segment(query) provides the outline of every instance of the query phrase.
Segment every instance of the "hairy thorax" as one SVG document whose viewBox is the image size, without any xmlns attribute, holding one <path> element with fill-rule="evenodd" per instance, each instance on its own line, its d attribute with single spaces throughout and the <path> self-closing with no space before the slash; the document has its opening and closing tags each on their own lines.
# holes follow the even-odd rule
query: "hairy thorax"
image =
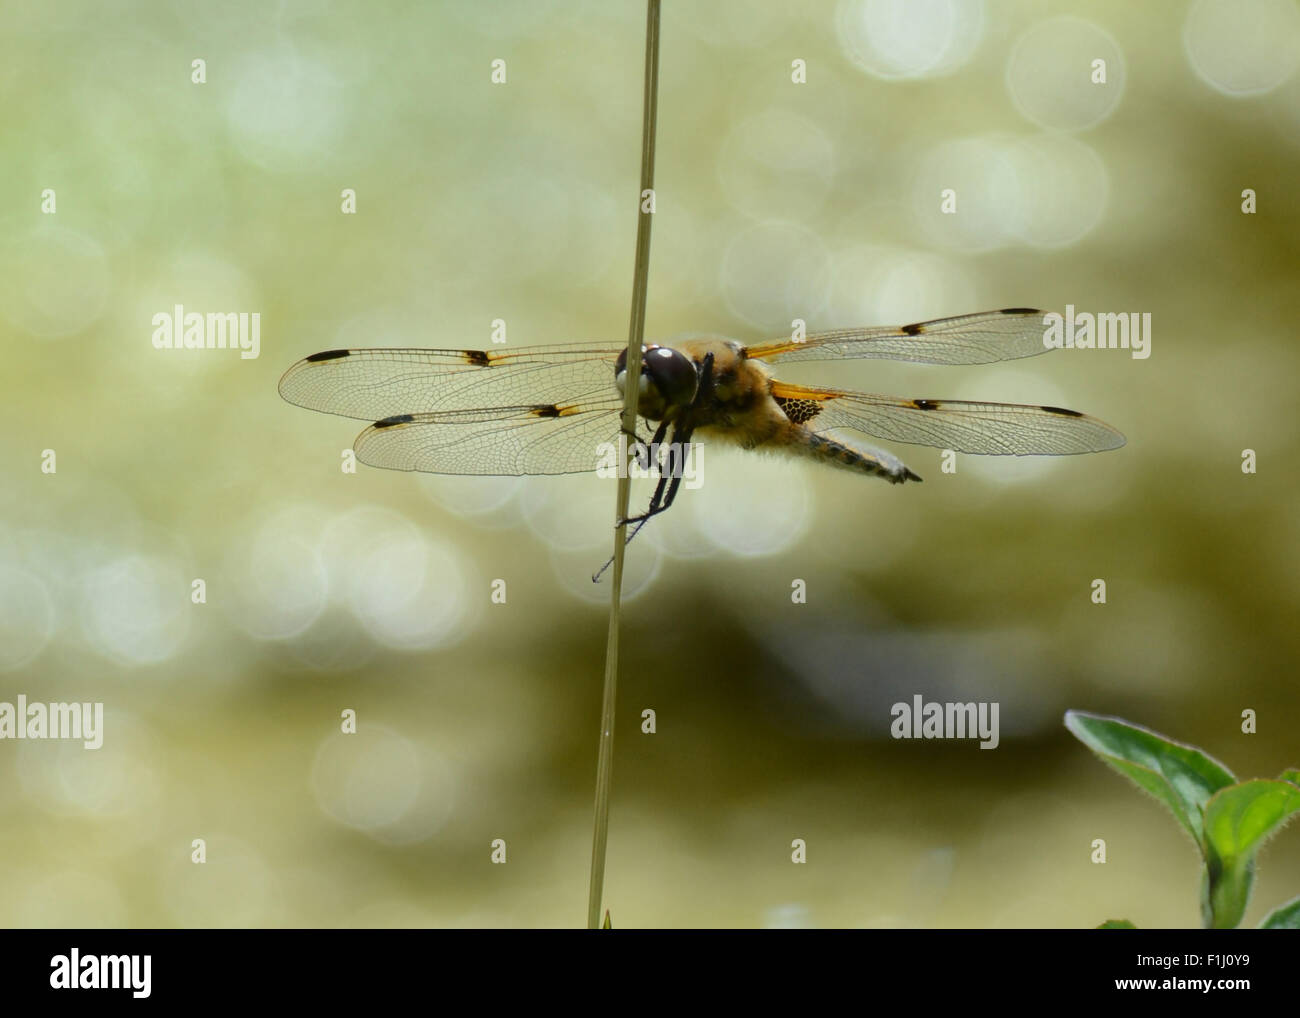
<svg viewBox="0 0 1300 1018">
<path fill-rule="evenodd" d="M 712 370 L 705 375 L 699 405 L 689 412 L 691 423 L 700 437 L 737 444 L 750 449 L 779 439 L 791 423 L 771 396 L 771 375 L 765 366 L 746 357 L 744 347 L 735 341 L 712 337 L 701 337 L 673 343 L 675 347 L 701 366 L 709 354 L 713 355 Z"/>
</svg>

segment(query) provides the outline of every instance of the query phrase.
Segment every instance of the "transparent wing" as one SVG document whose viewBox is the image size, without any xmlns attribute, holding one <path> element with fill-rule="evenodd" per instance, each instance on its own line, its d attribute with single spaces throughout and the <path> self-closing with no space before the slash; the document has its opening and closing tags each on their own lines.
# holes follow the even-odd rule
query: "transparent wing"
<svg viewBox="0 0 1300 1018">
<path fill-rule="evenodd" d="M 896 397 L 793 385 L 773 381 L 772 395 L 790 419 L 818 432 L 846 427 L 884 440 L 950 449 L 964 453 L 998 455 L 1061 455 L 1103 451 L 1124 446 L 1125 436 L 1104 422 L 1075 411 L 1055 407 L 951 400 L 901 399 Z"/>
<path fill-rule="evenodd" d="M 820 360 L 873 358 L 950 365 L 985 363 L 1031 356 L 1046 352 L 1044 312 L 1032 309 L 1017 308 L 940 319 L 903 326 L 837 330 L 808 335 L 801 343 L 786 339 L 749 347 L 746 352 L 749 357 L 770 363 Z"/>
<path fill-rule="evenodd" d="M 451 474 L 502 475 L 562 474 L 594 471 L 600 458 L 600 444 L 618 439 L 622 399 L 615 393 L 598 400 L 570 405 L 539 405 L 398 415 L 375 423 L 358 436 L 354 448 L 361 462 L 381 468 Z"/>
<path fill-rule="evenodd" d="M 511 408 L 574 404 L 615 393 L 614 363 L 621 347 L 571 344 L 503 350 L 356 349 L 318 352 L 292 366 L 279 381 L 280 395 L 292 404 L 371 422 L 396 415 L 487 408 Z"/>
</svg>

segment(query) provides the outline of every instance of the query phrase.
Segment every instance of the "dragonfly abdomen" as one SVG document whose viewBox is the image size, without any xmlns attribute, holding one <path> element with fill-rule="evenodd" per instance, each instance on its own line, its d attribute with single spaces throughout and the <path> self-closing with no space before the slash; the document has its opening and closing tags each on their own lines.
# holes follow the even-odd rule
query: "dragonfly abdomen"
<svg viewBox="0 0 1300 1018">
<path fill-rule="evenodd" d="M 879 450 L 860 449 L 801 427 L 803 433 L 787 445 L 791 451 L 826 464 L 855 472 L 884 478 L 894 483 L 901 483 L 908 480 L 917 481 L 923 480 L 894 456 Z"/>
</svg>

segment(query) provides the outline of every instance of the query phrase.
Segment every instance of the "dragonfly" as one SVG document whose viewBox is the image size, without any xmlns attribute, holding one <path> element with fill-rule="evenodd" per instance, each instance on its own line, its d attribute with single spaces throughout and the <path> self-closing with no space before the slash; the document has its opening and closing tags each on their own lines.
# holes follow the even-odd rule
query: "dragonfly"
<svg viewBox="0 0 1300 1018">
<path fill-rule="evenodd" d="M 842 434 L 854 432 L 884 440 L 983 455 L 1066 455 L 1106 451 L 1124 446 L 1125 436 L 1099 419 L 1062 407 L 930 398 L 905 398 L 785 382 L 774 376 L 772 365 L 805 361 L 884 359 L 936 365 L 974 365 L 1032 356 L 1046 352 L 1044 311 L 1012 308 L 887 327 L 838 329 L 750 345 L 711 335 L 642 347 L 637 414 L 656 427 L 648 445 L 641 441 L 636 452 L 645 466 L 648 450 L 688 448 L 693 441 L 780 452 L 898 484 L 922 480 L 895 455 Z M 603 449 L 619 438 L 627 374 L 626 345 L 570 343 L 495 350 L 339 349 L 312 354 L 290 367 L 278 384 L 283 399 L 301 407 L 372 422 L 354 441 L 360 462 L 380 468 L 460 475 L 549 475 L 595 471 Z M 681 481 L 681 469 L 662 472 L 646 513 L 621 522 L 640 525 L 672 506 Z"/>
</svg>

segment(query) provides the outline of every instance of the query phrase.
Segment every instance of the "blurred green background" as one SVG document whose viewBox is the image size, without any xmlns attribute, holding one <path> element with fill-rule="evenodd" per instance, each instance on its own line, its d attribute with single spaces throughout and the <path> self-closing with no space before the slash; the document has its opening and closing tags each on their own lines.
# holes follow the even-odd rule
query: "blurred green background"
<svg viewBox="0 0 1300 1018">
<path fill-rule="evenodd" d="M 961 459 L 947 476 L 934 449 L 895 448 L 926 483 L 899 487 L 784 460 L 706 449 L 705 479 L 630 549 L 606 901 L 618 926 L 1086 926 L 1121 915 L 1143 926 L 1196 926 L 1198 855 L 1170 816 L 1093 759 L 1060 724 L 1069 706 L 1122 716 L 1203 747 L 1245 778 L 1300 765 L 1296 671 L 1300 556 L 1296 416 L 1300 13 L 1292 0 L 1174 4 L 1006 2 L 665 2 L 649 337 L 714 331 L 752 342 L 790 329 L 887 324 L 1008 306 L 1152 313 L 1152 356 L 1090 350 L 975 368 L 796 364 L 784 377 L 879 392 L 1057 404 L 1099 415 L 1129 436 L 1120 452 L 1049 460 Z M 306 353 L 343 346 L 487 347 L 497 318 L 512 344 L 625 339 L 636 219 L 644 8 L 641 3 L 13 2 L 0 7 L 0 191 L 0 421 L 0 699 L 103 700 L 104 748 L 51 741 L 0 742 L 0 923 L 24 926 L 578 926 L 584 921 L 608 587 L 588 580 L 610 551 L 614 486 L 591 477 L 465 480 L 339 467 L 361 424 L 291 408 L 276 395 L 279 374 Z M 890 704 L 925 698 L 1000 702 L 1002 745 L 889 739 Z M 179 303 L 188 310 L 260 312 L 261 355 L 153 349 L 151 317 Z M 1292 829 L 1266 848 L 1249 924 L 1300 889 L 1300 843 Z M 957 215 L 939 213 L 941 189 L 957 191 Z M 339 734 L 342 710 L 358 712 L 358 734 Z M 793 838 L 807 840 L 808 864 L 790 863 Z M 1108 604 L 1090 602 L 1092 579 L 1107 580 Z M 1258 735 L 1240 733 L 1244 709 L 1258 711 Z M 1094 838 L 1107 840 L 1108 864 L 1089 862 Z M 494 838 L 506 839 L 508 864 L 490 864 Z M 793 579 L 807 581 L 808 604 L 791 604 Z M 657 735 L 639 732 L 644 709 L 657 711 Z M 490 603 L 492 580 L 506 580 L 507 604 Z M 341 214 L 342 189 L 355 189 L 357 214 Z"/>
</svg>

